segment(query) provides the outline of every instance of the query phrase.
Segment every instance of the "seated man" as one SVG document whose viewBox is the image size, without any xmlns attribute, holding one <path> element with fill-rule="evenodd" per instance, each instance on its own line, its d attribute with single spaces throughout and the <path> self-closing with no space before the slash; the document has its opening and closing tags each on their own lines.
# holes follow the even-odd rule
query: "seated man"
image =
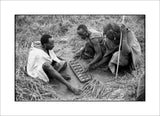
<svg viewBox="0 0 160 116">
<path fill-rule="evenodd" d="M 58 58 L 56 56 L 54 52 L 53 53 L 54 41 L 51 35 L 46 34 L 41 37 L 41 42 L 33 42 L 29 52 L 28 62 L 27 67 L 27 71 L 28 75 L 29 75 L 34 78 L 39 78 L 46 82 L 50 82 L 54 79 L 56 79 L 63 83 L 63 84 L 67 86 L 67 88 L 76 94 L 80 94 L 81 90 L 75 88 L 66 81 L 66 80 L 70 79 L 65 77 L 65 80 L 63 77 L 59 72 L 65 68 L 66 68 L 66 62 L 62 61 Z"/>
<path fill-rule="evenodd" d="M 120 68 L 127 67 L 129 67 L 129 69 L 135 69 L 136 66 L 139 61 L 140 56 L 141 54 L 141 50 L 140 45 L 133 32 L 125 27 L 125 25 L 122 25 L 121 27 L 114 23 L 109 23 L 104 27 L 103 34 L 106 39 L 105 44 L 106 51 L 104 55 L 102 60 L 96 64 L 95 68 L 103 64 L 107 65 L 110 70 L 113 74 L 115 74 L 117 65 L 118 57 L 118 50 L 120 42 L 120 37 L 122 32 L 122 42 L 121 46 L 120 55 L 119 64 Z"/>
<path fill-rule="evenodd" d="M 78 57 L 85 59 L 91 59 L 89 58 L 93 59 L 88 65 L 86 68 L 86 71 L 90 69 L 92 69 L 93 66 L 100 60 L 101 60 L 103 53 L 104 50 L 102 50 L 106 47 L 103 47 L 103 43 L 102 39 L 103 41 L 102 35 L 101 33 L 97 31 L 92 29 L 89 29 L 86 27 L 87 26 L 82 24 L 78 26 L 77 30 L 77 34 L 79 35 L 81 39 L 86 41 L 85 47 L 81 49 L 77 54 L 76 52 L 75 58 L 80 58 Z"/>
</svg>

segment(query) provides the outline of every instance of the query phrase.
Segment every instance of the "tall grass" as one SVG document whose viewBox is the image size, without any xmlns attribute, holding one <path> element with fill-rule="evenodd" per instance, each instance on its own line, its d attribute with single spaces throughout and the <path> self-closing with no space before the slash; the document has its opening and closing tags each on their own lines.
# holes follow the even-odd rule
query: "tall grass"
<svg viewBox="0 0 160 116">
<path fill-rule="evenodd" d="M 25 67 L 27 63 L 28 51 L 32 42 L 40 39 L 41 35 L 45 33 L 53 35 L 58 46 L 61 41 L 61 38 L 66 37 L 68 37 L 67 41 L 66 46 L 70 46 L 73 48 L 71 52 L 76 52 L 82 45 L 78 39 L 76 39 L 76 29 L 79 24 L 85 24 L 89 27 L 91 27 L 101 32 L 104 24 L 113 21 L 111 22 L 116 22 L 120 25 L 122 18 L 122 16 L 118 15 L 16 15 L 15 18 L 15 67 L 16 71 L 15 76 L 15 100 L 18 101 L 28 101 L 43 100 L 48 99 L 46 100 L 56 99 L 60 99 L 56 93 L 53 88 L 51 88 L 48 84 L 43 82 L 43 81 L 36 79 L 34 79 L 26 75 L 25 71 Z M 137 38 L 140 43 L 142 50 L 142 71 L 144 71 L 144 67 L 145 45 L 145 29 L 144 25 L 145 21 L 145 17 L 142 15 L 132 15 L 130 16 L 126 16 L 126 24 L 129 28 L 135 32 Z M 57 49 L 57 53 L 61 52 L 61 50 Z"/>
</svg>

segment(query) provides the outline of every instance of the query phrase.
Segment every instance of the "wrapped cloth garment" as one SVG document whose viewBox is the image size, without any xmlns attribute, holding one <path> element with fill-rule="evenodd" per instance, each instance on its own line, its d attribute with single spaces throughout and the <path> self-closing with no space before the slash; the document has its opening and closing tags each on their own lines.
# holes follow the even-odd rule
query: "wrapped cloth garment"
<svg viewBox="0 0 160 116">
<path fill-rule="evenodd" d="M 30 50 L 29 51 L 27 66 L 27 71 L 28 75 L 29 75 L 34 78 L 39 78 L 46 82 L 49 82 L 49 79 L 45 73 L 42 68 L 42 65 L 46 62 L 50 63 L 51 65 L 53 60 L 54 61 L 58 63 L 59 65 L 60 66 L 56 69 L 59 70 L 61 69 L 57 69 L 59 68 L 63 68 L 61 67 L 66 63 L 65 61 L 61 61 L 56 55 L 53 50 L 53 49 L 49 51 L 49 54 L 48 54 L 42 50 L 41 44 L 40 41 L 36 41 L 32 43 L 31 46 Z"/>
<path fill-rule="evenodd" d="M 125 66 L 129 64 L 130 64 L 131 68 L 131 69 L 135 69 L 137 64 L 139 63 L 140 58 L 141 54 L 141 50 L 140 45 L 137 39 L 132 31 L 128 30 L 127 35 L 127 40 L 128 46 L 129 46 L 131 51 L 129 52 L 131 53 L 124 54 L 126 55 L 120 54 L 120 56 L 119 65 L 121 66 Z M 117 49 L 116 53 L 113 49 L 114 52 L 112 57 L 110 61 L 109 67 L 113 64 L 117 64 L 118 60 L 118 49 Z M 119 48 L 118 47 L 118 46 L 116 47 L 116 44 L 114 48 Z"/>
</svg>

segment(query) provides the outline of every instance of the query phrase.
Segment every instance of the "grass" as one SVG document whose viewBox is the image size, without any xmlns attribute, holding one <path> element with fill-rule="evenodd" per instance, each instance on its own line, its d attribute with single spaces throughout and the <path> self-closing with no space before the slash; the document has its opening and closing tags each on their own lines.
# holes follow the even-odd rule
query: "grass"
<svg viewBox="0 0 160 116">
<path fill-rule="evenodd" d="M 55 39 L 56 45 L 55 51 L 57 55 L 66 59 L 69 60 L 69 58 L 66 53 L 63 52 L 63 49 L 67 49 L 71 56 L 82 47 L 83 43 L 77 39 L 76 33 L 76 29 L 78 25 L 83 23 L 90 27 L 102 32 L 103 24 L 110 22 L 116 22 L 120 25 L 123 16 L 117 15 L 15 15 L 15 36 L 16 34 L 15 43 L 15 62 L 16 60 L 15 67 L 16 71 L 15 76 L 15 101 L 37 101 L 58 100 L 62 100 L 57 94 L 53 87 L 46 83 L 38 79 L 34 79 L 30 77 L 25 74 L 25 67 L 27 63 L 28 51 L 30 47 L 32 41 L 39 40 L 42 34 L 47 33 L 53 35 Z M 123 95 L 119 94 L 124 92 L 125 96 L 123 96 L 123 100 L 134 100 L 134 93 L 137 86 L 138 78 L 139 80 L 140 75 L 144 73 L 145 67 L 145 17 L 142 15 L 132 15 L 128 16 L 127 15 L 125 20 L 126 24 L 131 30 L 135 32 L 137 38 L 140 43 L 142 50 L 141 64 L 140 64 L 138 69 L 131 74 L 127 74 L 119 79 L 118 82 L 109 82 L 103 85 L 111 89 L 110 94 L 99 98 L 92 96 L 93 95 L 84 97 L 81 96 L 74 100 L 94 99 L 117 100 L 122 100 L 122 96 Z"/>
</svg>

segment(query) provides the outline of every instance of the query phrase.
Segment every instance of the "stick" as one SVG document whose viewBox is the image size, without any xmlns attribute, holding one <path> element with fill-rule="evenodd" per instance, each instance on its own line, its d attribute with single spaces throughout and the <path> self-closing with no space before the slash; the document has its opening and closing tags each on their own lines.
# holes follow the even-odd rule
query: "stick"
<svg viewBox="0 0 160 116">
<path fill-rule="evenodd" d="M 121 31 L 120 40 L 120 41 L 118 53 L 118 59 L 116 71 L 116 75 L 115 77 L 117 80 L 119 66 L 120 55 L 120 51 L 122 42 L 122 33 Z M 124 17 L 123 15 L 122 20 L 122 24 L 124 24 L 125 15 Z"/>
</svg>

